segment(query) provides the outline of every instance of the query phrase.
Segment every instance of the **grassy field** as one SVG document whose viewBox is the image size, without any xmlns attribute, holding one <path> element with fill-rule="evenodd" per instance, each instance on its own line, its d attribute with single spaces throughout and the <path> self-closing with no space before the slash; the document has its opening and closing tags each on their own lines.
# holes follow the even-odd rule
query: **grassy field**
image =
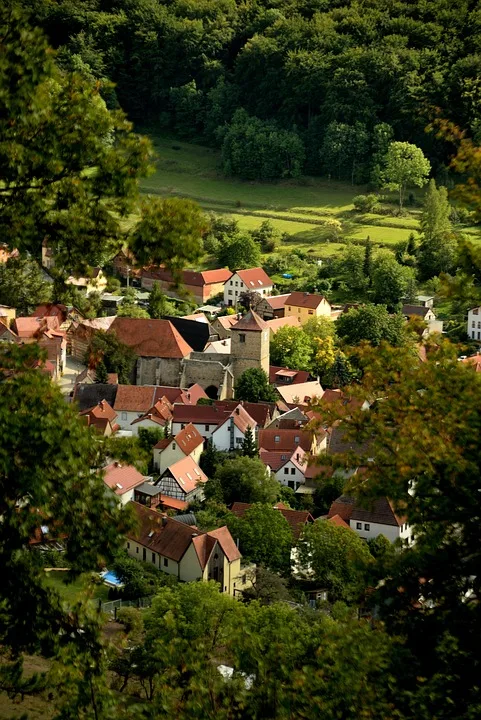
<svg viewBox="0 0 481 720">
<path fill-rule="evenodd" d="M 69 583 L 65 582 L 69 572 L 59 571 L 51 571 L 46 574 L 46 581 L 49 586 L 56 590 L 64 601 L 68 604 L 72 604 L 79 600 L 87 591 L 93 600 L 102 600 L 104 603 L 108 598 L 108 588 L 103 584 L 98 584 L 88 587 L 91 580 L 91 574 L 82 575 L 73 582 Z"/>
<path fill-rule="evenodd" d="M 288 242 L 282 244 L 278 251 L 288 253 L 296 249 L 314 250 L 318 257 L 327 257 L 338 252 L 343 244 L 337 242 L 327 243 L 323 240 L 322 226 L 326 220 L 336 218 L 342 222 L 342 242 L 351 239 L 359 241 L 369 237 L 374 244 L 385 246 L 393 245 L 408 238 L 411 232 L 418 233 L 420 208 L 412 210 L 408 216 L 402 218 L 371 213 L 363 215 L 355 214 L 352 200 L 355 195 L 365 192 L 365 188 L 308 177 L 274 183 L 248 182 L 223 177 L 220 165 L 220 153 L 213 149 L 179 141 L 171 137 L 151 136 L 158 156 L 155 173 L 140 183 L 144 194 L 173 195 L 187 197 L 197 201 L 204 209 L 236 217 L 242 229 L 251 230 L 257 228 L 267 218 L 277 228 L 290 236 Z M 471 240 L 481 243 L 480 228 L 463 228 Z M 422 191 L 417 191 L 418 198 Z"/>
</svg>

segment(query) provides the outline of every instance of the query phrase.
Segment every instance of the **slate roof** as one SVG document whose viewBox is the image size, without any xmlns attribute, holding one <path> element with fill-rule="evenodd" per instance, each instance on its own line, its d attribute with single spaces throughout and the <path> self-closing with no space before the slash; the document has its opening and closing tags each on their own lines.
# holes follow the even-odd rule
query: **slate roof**
<svg viewBox="0 0 481 720">
<path fill-rule="evenodd" d="M 197 352 L 202 352 L 209 341 L 217 339 L 218 335 L 213 329 L 209 322 L 199 322 L 195 320 L 179 317 L 167 316 L 163 319 L 171 323 L 183 339 L 187 345 Z"/>
<path fill-rule="evenodd" d="M 245 316 L 234 325 L 232 327 L 233 330 L 246 331 L 252 331 L 261 332 L 269 327 L 266 321 L 265 321 L 251 309 Z"/>
<path fill-rule="evenodd" d="M 192 347 L 188 345 L 169 320 L 117 317 L 108 330 L 109 333 L 115 332 L 119 340 L 134 350 L 139 357 L 184 358 L 192 353 Z M 192 322 L 197 327 L 202 328 L 203 324 Z"/>
<path fill-rule="evenodd" d="M 324 296 L 315 294 L 299 292 L 294 292 L 289 295 L 285 302 L 285 305 L 290 305 L 307 309 L 317 309 L 322 302 L 326 300 Z"/>
<path fill-rule="evenodd" d="M 103 400 L 116 410 L 115 403 L 117 392 L 119 386 L 107 384 L 95 383 L 90 383 L 86 384 L 78 384 L 75 386 L 73 398 L 77 402 L 80 413 L 93 407 Z"/>
</svg>

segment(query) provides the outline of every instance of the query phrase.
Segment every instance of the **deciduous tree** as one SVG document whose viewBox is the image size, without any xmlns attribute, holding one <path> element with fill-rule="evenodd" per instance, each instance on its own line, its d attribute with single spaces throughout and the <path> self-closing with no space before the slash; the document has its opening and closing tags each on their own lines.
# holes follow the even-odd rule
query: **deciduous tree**
<svg viewBox="0 0 481 720">
<path fill-rule="evenodd" d="M 22 257 L 11 257 L 4 263 L 0 263 L 0 303 L 17 309 L 17 315 L 27 315 L 38 305 L 50 301 L 52 297 L 52 286 L 44 280 L 39 266 L 33 259 Z"/>
<path fill-rule="evenodd" d="M 290 568 L 290 554 L 294 541 L 291 529 L 287 521 L 280 512 L 272 507 L 272 505 L 256 503 L 246 511 L 242 518 L 233 516 L 226 521 L 233 537 L 240 540 L 240 550 L 245 558 L 270 569 L 274 571 L 289 572 Z"/>
<path fill-rule="evenodd" d="M 337 319 L 337 332 L 339 337 L 349 345 L 357 345 L 364 339 L 375 345 L 379 345 L 382 339 L 395 346 L 404 343 L 404 321 L 401 315 L 390 315 L 385 305 L 367 305 L 356 308 L 352 308 Z"/>
<path fill-rule="evenodd" d="M 386 188 L 398 190 L 399 196 L 399 208 L 402 212 L 406 188 L 409 184 L 421 187 L 426 183 L 431 167 L 430 163 L 425 157 L 421 149 L 416 146 L 406 142 L 392 142 L 388 149 L 385 160 L 385 168 L 383 172 L 383 176 Z"/>
<path fill-rule="evenodd" d="M 259 502 L 264 503 L 273 503 L 278 499 L 279 485 L 259 458 L 238 457 L 236 458 L 228 459 L 218 467 L 213 478 L 205 486 L 205 495 L 207 499 L 213 499 L 228 505 L 236 501 L 251 503 Z"/>
<path fill-rule="evenodd" d="M 261 368 L 249 368 L 240 376 L 235 388 L 235 393 L 236 399 L 251 402 L 274 402 L 276 397 L 275 389 L 269 384 L 269 380 L 266 373 Z"/>
</svg>

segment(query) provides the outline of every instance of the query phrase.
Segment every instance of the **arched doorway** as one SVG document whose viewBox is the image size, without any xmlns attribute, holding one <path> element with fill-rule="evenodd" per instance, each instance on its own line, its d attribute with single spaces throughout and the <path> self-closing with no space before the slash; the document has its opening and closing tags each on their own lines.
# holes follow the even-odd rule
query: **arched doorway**
<svg viewBox="0 0 481 720">
<path fill-rule="evenodd" d="M 218 389 L 215 385 L 211 385 L 206 388 L 205 387 L 205 392 L 210 399 L 217 399 L 218 397 Z"/>
</svg>

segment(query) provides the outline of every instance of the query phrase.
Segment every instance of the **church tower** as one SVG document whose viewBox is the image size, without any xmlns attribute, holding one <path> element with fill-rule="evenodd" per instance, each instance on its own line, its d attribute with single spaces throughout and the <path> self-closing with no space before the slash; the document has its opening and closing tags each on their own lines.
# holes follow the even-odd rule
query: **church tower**
<svg viewBox="0 0 481 720">
<path fill-rule="evenodd" d="M 231 328 L 231 361 L 235 384 L 244 371 L 251 368 L 258 368 L 264 370 L 269 377 L 269 352 L 270 332 L 267 323 L 251 309 L 242 319 Z"/>
</svg>

